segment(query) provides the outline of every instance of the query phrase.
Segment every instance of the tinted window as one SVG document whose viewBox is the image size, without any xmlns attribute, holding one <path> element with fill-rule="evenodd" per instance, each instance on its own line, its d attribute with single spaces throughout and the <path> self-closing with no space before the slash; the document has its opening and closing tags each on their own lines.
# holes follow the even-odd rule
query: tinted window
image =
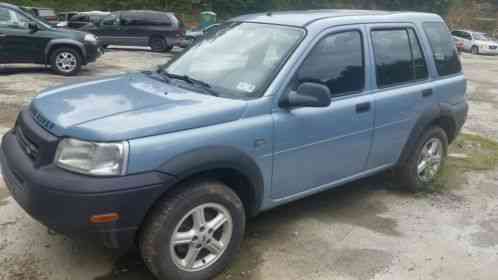
<svg viewBox="0 0 498 280">
<path fill-rule="evenodd" d="M 7 26 L 11 24 L 12 20 L 13 20 L 9 11 L 9 10 L 0 7 L 0 26 Z"/>
<path fill-rule="evenodd" d="M 19 13 L 8 9 L 2 8 L 0 6 L 0 27 L 18 28 L 23 29 L 27 29 L 28 25 L 31 20 Z"/>
<path fill-rule="evenodd" d="M 413 64 L 414 80 L 419 80 L 428 78 L 428 71 L 424 55 L 418 38 L 414 30 L 409 28 L 408 31 L 413 60 Z"/>
<path fill-rule="evenodd" d="M 328 86 L 333 96 L 337 96 L 342 95 L 360 92 L 364 89 L 365 81 L 365 73 L 364 66 L 362 37 L 360 31 L 349 31 L 328 36 L 320 41 L 314 48 L 301 67 L 298 73 L 298 78 L 299 82 L 304 82 L 308 81 L 321 83 Z"/>
<path fill-rule="evenodd" d="M 149 25 L 171 25 L 171 21 L 169 18 L 166 14 L 158 13 L 152 13 L 149 18 Z"/>
<path fill-rule="evenodd" d="M 461 72 L 462 69 L 455 46 L 451 37 L 445 24 L 440 22 L 435 22 L 433 23 L 424 23 L 424 28 L 430 43 L 438 72 L 440 76 L 445 76 Z"/>
<path fill-rule="evenodd" d="M 79 22 L 89 22 L 89 17 L 84 15 L 81 15 L 77 16 L 73 16 L 70 20 L 70 21 Z"/>
<path fill-rule="evenodd" d="M 377 83 L 379 87 L 383 87 L 395 84 L 408 82 L 414 80 L 414 72 L 412 60 L 412 55 L 410 49 L 410 43 L 408 33 L 405 29 L 400 29 L 396 30 L 377 30 L 372 32 L 372 37 L 374 48 L 376 66 L 377 76 Z"/>
<path fill-rule="evenodd" d="M 117 15 L 113 14 L 108 16 L 103 19 L 103 25 L 114 25 L 118 23 L 118 19 Z"/>
<path fill-rule="evenodd" d="M 171 21 L 167 15 L 162 13 L 146 12 L 135 12 L 133 13 L 127 13 L 122 15 L 122 25 L 140 25 L 142 26 L 147 25 L 171 25 Z"/>
</svg>

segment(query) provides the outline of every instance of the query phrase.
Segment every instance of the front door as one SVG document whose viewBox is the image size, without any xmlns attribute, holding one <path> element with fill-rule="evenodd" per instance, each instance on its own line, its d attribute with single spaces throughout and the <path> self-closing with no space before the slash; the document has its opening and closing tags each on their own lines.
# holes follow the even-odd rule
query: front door
<svg viewBox="0 0 498 280">
<path fill-rule="evenodd" d="M 374 114 L 372 98 L 367 89 L 368 58 L 363 26 L 353 26 L 333 30 L 321 38 L 301 65 L 289 87 L 289 91 L 295 90 L 300 83 L 308 81 L 321 83 L 329 87 L 332 95 L 332 104 L 326 108 L 295 108 L 289 109 L 279 108 L 274 111 L 275 138 L 274 151 L 274 172 L 272 188 L 272 199 L 279 200 L 329 187 L 332 183 L 347 179 L 364 171 L 371 145 Z"/>
<path fill-rule="evenodd" d="M 0 7 L 0 60 L 4 62 L 39 62 L 43 57 L 45 40 L 44 37 L 44 31 L 33 31 L 29 29 L 29 24 L 31 20 L 18 12 L 4 7 Z"/>
</svg>

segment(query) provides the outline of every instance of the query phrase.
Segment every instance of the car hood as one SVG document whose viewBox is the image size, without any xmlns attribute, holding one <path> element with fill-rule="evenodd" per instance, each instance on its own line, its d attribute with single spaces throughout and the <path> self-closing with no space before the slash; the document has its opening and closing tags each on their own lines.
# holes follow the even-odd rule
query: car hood
<svg viewBox="0 0 498 280">
<path fill-rule="evenodd" d="M 167 133 L 218 124 L 237 120 L 241 117 L 247 105 L 246 101 L 236 100 L 217 97 L 185 90 L 152 78 L 142 73 L 134 73 L 67 85 L 47 90 L 34 98 L 31 107 L 35 121 L 55 135 L 94 141 L 118 141 Z"/>
</svg>

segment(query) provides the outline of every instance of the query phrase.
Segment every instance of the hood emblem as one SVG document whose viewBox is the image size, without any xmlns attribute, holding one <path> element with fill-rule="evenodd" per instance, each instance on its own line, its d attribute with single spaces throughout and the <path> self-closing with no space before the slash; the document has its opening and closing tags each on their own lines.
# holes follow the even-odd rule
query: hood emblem
<svg viewBox="0 0 498 280">
<path fill-rule="evenodd" d="M 48 130 L 52 130 L 55 125 L 54 123 L 50 121 L 35 109 L 33 107 L 31 110 L 33 117 L 34 120 L 41 126 Z"/>
</svg>

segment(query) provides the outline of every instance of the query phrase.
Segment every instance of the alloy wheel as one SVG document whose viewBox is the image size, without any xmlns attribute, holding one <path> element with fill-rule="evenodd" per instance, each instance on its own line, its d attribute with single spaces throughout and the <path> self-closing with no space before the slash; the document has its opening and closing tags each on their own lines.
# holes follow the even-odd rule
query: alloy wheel
<svg viewBox="0 0 498 280">
<path fill-rule="evenodd" d="M 227 209 L 222 205 L 215 203 L 207 203 L 196 207 L 185 215 L 179 222 L 174 231 L 170 241 L 170 252 L 172 259 L 179 269 L 190 272 L 203 270 L 211 266 L 222 256 L 229 244 L 232 237 L 233 225 L 232 217 Z"/>
<path fill-rule="evenodd" d="M 443 157 L 443 145 L 440 139 L 436 138 L 432 138 L 427 141 L 422 149 L 418 162 L 417 167 L 417 175 L 420 181 L 427 183 L 431 182 L 433 180 L 440 170 Z"/>
<path fill-rule="evenodd" d="M 56 67 L 61 71 L 67 73 L 72 72 L 77 66 L 78 62 L 76 57 L 73 53 L 67 52 L 62 52 L 56 55 Z"/>
</svg>

